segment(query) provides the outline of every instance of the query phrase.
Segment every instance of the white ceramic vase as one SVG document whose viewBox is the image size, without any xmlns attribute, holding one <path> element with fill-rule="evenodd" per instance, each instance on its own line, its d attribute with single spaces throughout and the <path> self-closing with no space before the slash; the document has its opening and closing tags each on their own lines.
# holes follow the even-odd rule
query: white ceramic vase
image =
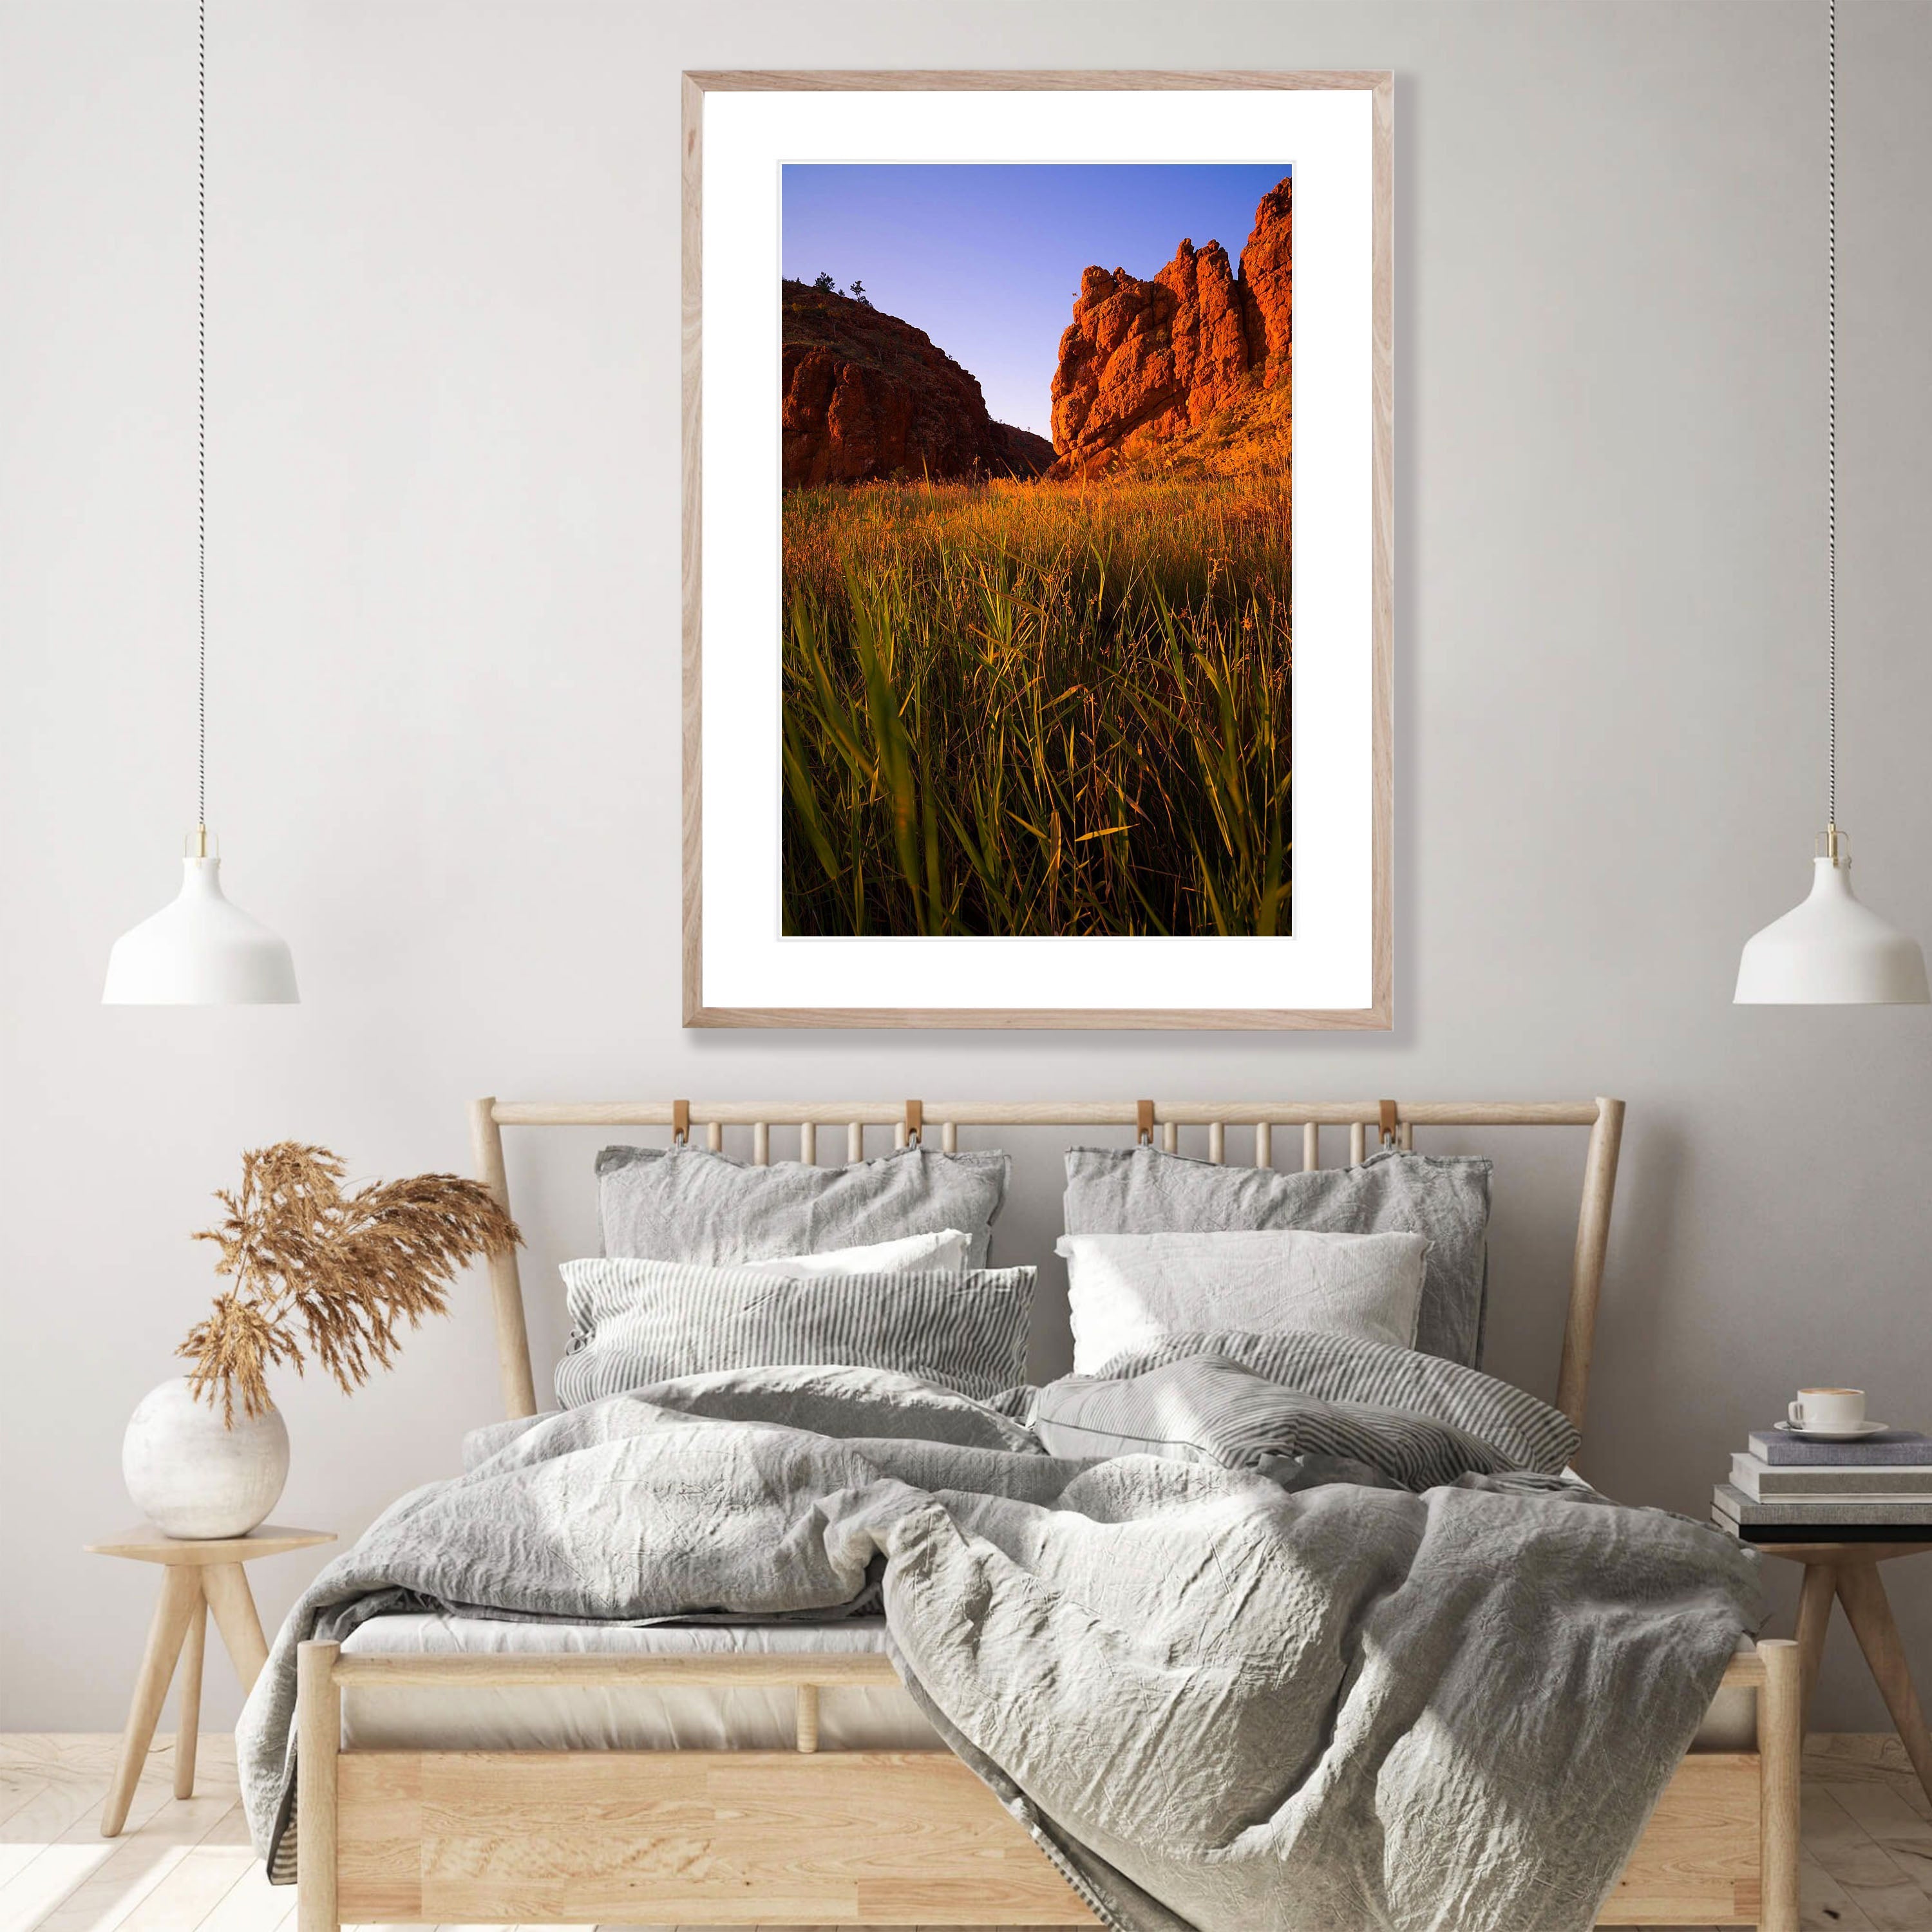
<svg viewBox="0 0 1932 1932">
<path fill-rule="evenodd" d="M 185 1377 L 171 1379 L 149 1392 L 134 1411 L 123 1441 L 123 1479 L 136 1505 L 167 1536 L 185 1539 L 215 1539 L 244 1535 L 265 1520 L 281 1494 L 289 1469 L 289 1442 L 284 1419 L 272 1406 L 256 1418 L 236 1414 L 232 1428 L 225 1426 L 220 1408 L 194 1399 Z"/>
</svg>

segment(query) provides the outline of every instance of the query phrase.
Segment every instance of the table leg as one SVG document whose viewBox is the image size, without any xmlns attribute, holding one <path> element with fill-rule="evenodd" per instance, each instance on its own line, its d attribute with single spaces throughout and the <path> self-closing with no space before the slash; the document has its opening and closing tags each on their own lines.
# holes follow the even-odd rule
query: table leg
<svg viewBox="0 0 1932 1932">
<path fill-rule="evenodd" d="M 1932 1796 L 1932 1741 L 1911 1679 L 1905 1653 L 1876 1562 L 1846 1562 L 1837 1569 L 1837 1592 L 1911 1762 L 1928 1796 Z"/>
<path fill-rule="evenodd" d="M 1837 1586 L 1837 1572 L 1829 1563 L 1808 1563 L 1804 1566 L 1796 1627 L 1802 1677 L 1801 1709 L 1808 1717 L 1825 1644 Z"/>
<path fill-rule="evenodd" d="M 250 1691 L 268 1658 L 267 1646 L 243 1568 L 240 1564 L 211 1564 L 202 1568 L 202 1587 L 217 1625 L 245 1693 Z"/>
<path fill-rule="evenodd" d="M 201 1592 L 187 1566 L 170 1565 L 164 1568 L 160 1597 L 152 1618 L 113 1781 L 102 1816 L 100 1833 L 104 1838 L 116 1838 L 123 1828 L 193 1610 L 199 1606 Z"/>
<path fill-rule="evenodd" d="M 195 1600 L 185 1634 L 177 1700 L 174 1796 L 184 1800 L 193 1796 L 197 1749 L 199 1714 L 206 1639 L 206 1609 L 198 1576 L 194 1578 Z M 195 1575 L 191 1566 L 182 1566 L 191 1577 Z"/>
</svg>

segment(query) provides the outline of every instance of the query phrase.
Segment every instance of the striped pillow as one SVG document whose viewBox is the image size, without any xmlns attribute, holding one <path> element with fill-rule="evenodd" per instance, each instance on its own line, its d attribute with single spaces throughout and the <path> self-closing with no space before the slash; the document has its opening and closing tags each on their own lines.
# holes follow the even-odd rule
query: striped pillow
<svg viewBox="0 0 1932 1932">
<path fill-rule="evenodd" d="M 1032 1268 L 966 1271 L 865 1272 L 811 1279 L 776 1278 L 763 1270 L 670 1262 L 605 1257 L 563 1264 L 573 1336 L 555 1376 L 558 1401 L 567 1408 L 685 1376 L 738 1369 L 826 1364 L 878 1368 L 908 1373 L 982 1400 L 1019 1381 L 1027 1350 L 1035 1271 Z"/>
<path fill-rule="evenodd" d="M 1433 1421 L 1490 1447 L 1504 1468 L 1556 1474 L 1573 1456 L 1581 1438 L 1563 1414 L 1523 1390 L 1474 1370 L 1430 1354 L 1348 1336 L 1299 1331 L 1270 1334 L 1232 1331 L 1168 1336 L 1159 1342 L 1125 1351 L 1106 1364 L 1094 1381 L 1132 1377 L 1194 1355 L 1230 1360 L 1282 1387 L 1324 1403 L 1395 1412 Z M 1337 1447 L 1328 1453 L 1354 1456 L 1355 1450 Z"/>
<path fill-rule="evenodd" d="M 1030 1421 L 1035 1436 L 1051 1456 L 1073 1459 L 1144 1454 L 1252 1471 L 1294 1490 L 1336 1480 L 1398 1486 L 1415 1492 L 1454 1481 L 1466 1473 L 1498 1474 L 1511 1468 L 1501 1452 L 1468 1433 L 1416 1413 L 1312 1397 L 1264 1378 L 1222 1355 L 1194 1355 L 1120 1379 L 1068 1378 L 1037 1391 Z"/>
</svg>

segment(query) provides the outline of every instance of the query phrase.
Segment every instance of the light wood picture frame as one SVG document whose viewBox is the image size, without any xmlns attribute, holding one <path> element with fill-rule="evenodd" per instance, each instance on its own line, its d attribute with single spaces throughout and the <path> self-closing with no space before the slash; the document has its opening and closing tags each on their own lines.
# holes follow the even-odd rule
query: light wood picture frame
<svg viewBox="0 0 1932 1932">
<path fill-rule="evenodd" d="M 682 982 L 684 1024 L 697 1028 L 1388 1028 L 1393 1024 L 1393 76 L 1384 72 L 812 72 L 687 73 L 682 111 Z M 779 346 L 778 304 L 748 292 L 770 288 L 781 171 L 797 157 L 884 155 L 894 127 L 921 129 L 925 159 L 976 160 L 960 130 L 988 116 L 993 159 L 1050 107 L 1058 118 L 1088 113 L 1100 145 L 1066 151 L 1122 160 L 1103 133 L 1128 108 L 1145 124 L 1174 124 L 1152 161 L 1165 164 L 1196 128 L 1248 117 L 1246 146 L 1213 151 L 1288 161 L 1300 200 L 1322 192 L 1327 156 L 1352 218 L 1304 225 L 1335 244 L 1332 338 L 1351 342 L 1347 359 L 1322 360 L 1322 261 L 1297 231 L 1295 309 L 1294 698 L 1300 710 L 1319 677 L 1347 694 L 1294 743 L 1293 926 L 1288 936 L 925 936 L 802 937 L 782 931 L 778 886 L 780 634 L 776 487 L 768 516 L 744 513 L 778 477 L 778 384 L 762 379 Z M 716 380 L 706 399 L 707 340 L 726 328 L 757 421 Z M 1325 624 L 1320 574 L 1339 529 L 1353 549 Z M 818 150 L 799 135 L 837 112 L 838 144 Z M 1336 488 L 1324 491 L 1323 449 L 1346 448 Z M 1304 536 L 1304 502 L 1326 505 L 1326 522 Z M 1337 430 L 1321 442 L 1321 396 Z M 1168 96 L 1167 115 L 1150 114 L 1149 92 Z"/>
</svg>

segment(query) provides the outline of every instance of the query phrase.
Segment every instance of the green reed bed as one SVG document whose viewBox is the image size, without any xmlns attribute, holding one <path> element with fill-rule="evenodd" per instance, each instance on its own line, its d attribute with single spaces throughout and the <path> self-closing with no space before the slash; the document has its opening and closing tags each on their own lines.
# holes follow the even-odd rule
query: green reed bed
<svg viewBox="0 0 1932 1932">
<path fill-rule="evenodd" d="M 784 931 L 790 934 L 1270 934 L 1290 929 L 1289 520 L 1286 484 L 1225 480 L 1201 483 L 892 484 L 792 492 L 785 500 Z"/>
</svg>

